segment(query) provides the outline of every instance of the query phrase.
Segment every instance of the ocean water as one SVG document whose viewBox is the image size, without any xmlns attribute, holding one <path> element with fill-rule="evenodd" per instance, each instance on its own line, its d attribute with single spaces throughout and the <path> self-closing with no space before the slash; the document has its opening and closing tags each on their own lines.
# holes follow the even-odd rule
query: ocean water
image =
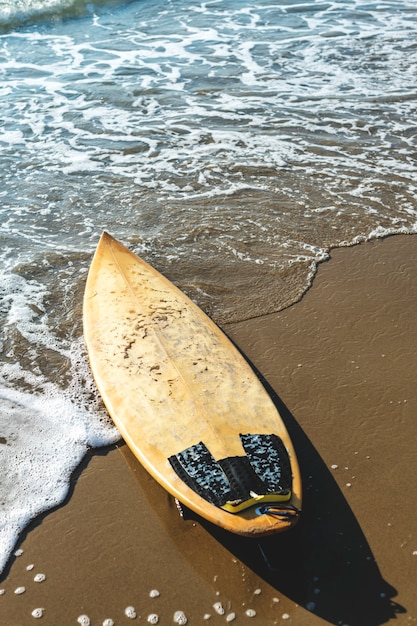
<svg viewBox="0 0 417 626">
<path fill-rule="evenodd" d="M 319 261 L 328 258 L 329 249 L 391 234 L 417 232 L 417 5 L 414 0 L 256 0 L 170 1 L 0 0 L 0 242 L 1 345 L 0 368 L 0 568 L 4 568 L 27 521 L 65 499 L 70 476 L 88 448 L 116 442 L 118 435 L 104 411 L 89 371 L 82 335 L 82 297 L 87 271 L 101 231 L 107 230 L 166 274 L 220 324 L 279 310 L 297 301 L 309 286 Z"/>
</svg>

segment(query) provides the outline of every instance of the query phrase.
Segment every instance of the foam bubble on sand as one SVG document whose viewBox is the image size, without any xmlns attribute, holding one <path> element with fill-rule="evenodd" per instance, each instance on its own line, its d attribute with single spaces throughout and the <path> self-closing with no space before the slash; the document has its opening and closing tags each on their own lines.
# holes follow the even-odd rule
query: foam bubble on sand
<svg viewBox="0 0 417 626">
<path fill-rule="evenodd" d="M 215 602 L 217 603 L 213 604 L 213 607 L 215 611 L 218 615 L 223 615 L 225 614 L 225 610 L 221 602 Z"/>
<path fill-rule="evenodd" d="M 154 614 L 149 614 L 147 618 L 148 623 L 153 624 L 158 624 L 159 622 L 159 617 L 157 614 L 153 613 Z"/>
<path fill-rule="evenodd" d="M 35 574 L 34 581 L 39 583 L 45 581 L 46 579 L 46 575 L 42 573 Z"/>
<path fill-rule="evenodd" d="M 91 622 L 90 618 L 87 615 L 83 614 L 78 617 L 77 622 L 82 626 L 90 626 Z"/>
<path fill-rule="evenodd" d="M 184 626 L 187 624 L 188 620 L 184 612 L 180 610 L 177 610 L 174 614 L 173 619 L 174 623 L 179 625 L 180 626 Z"/>
<path fill-rule="evenodd" d="M 39 607 L 40 608 L 35 608 L 31 613 L 32 616 L 37 619 L 43 617 L 44 609 Z"/>
<path fill-rule="evenodd" d="M 127 606 L 125 610 L 125 614 L 128 618 L 133 619 L 134 619 L 137 617 L 137 613 L 135 608 L 132 606 Z"/>
</svg>

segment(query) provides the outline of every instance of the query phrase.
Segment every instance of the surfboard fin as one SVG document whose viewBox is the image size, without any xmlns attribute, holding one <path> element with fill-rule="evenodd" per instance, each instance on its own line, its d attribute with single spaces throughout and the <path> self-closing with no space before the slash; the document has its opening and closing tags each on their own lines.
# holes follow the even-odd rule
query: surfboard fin
<svg viewBox="0 0 417 626">
<path fill-rule="evenodd" d="M 236 513 L 256 504 L 287 501 L 291 498 L 292 481 L 291 466 L 288 453 L 281 439 L 276 434 L 241 434 L 240 438 L 246 455 L 229 457 L 216 461 L 203 442 L 194 445 L 175 455 L 169 456 L 169 461 L 177 474 L 190 488 L 211 503 L 232 513 Z"/>
</svg>

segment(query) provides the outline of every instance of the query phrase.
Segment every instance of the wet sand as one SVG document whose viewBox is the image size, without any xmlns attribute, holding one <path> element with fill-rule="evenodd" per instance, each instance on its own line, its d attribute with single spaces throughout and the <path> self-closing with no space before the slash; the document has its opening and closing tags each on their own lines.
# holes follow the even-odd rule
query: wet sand
<svg viewBox="0 0 417 626">
<path fill-rule="evenodd" d="M 417 520 L 415 499 L 417 398 L 415 381 L 417 368 L 417 236 L 398 236 L 332 252 L 331 260 L 321 265 L 312 287 L 299 303 L 282 312 L 224 327 L 259 372 L 286 420 L 298 453 L 304 484 L 304 521 L 293 531 L 260 542 L 228 536 L 212 527 L 179 517 L 173 500 L 141 468 L 124 445 L 92 453 L 74 477 L 71 494 L 63 506 L 35 521 L 20 542 L 21 555 L 12 558 L 0 581 L 0 625 L 25 626 L 37 622 L 31 611 L 44 608 L 40 624 L 51 626 L 75 626 L 80 615 L 87 615 L 93 624 L 147 623 L 149 614 L 157 614 L 161 625 L 173 624 L 174 611 L 183 610 L 190 624 L 221 624 L 229 623 L 316 626 L 327 623 L 354 626 L 375 626 L 395 619 L 398 626 L 417 623 Z M 134 621 L 123 612 L 131 605 L 138 615 Z M 220 616 L 212 606 L 220 602 L 225 612 Z M 35 574 L 45 574 L 45 581 L 35 582 Z M 256 612 L 255 618 L 246 614 L 248 608 Z"/>
</svg>

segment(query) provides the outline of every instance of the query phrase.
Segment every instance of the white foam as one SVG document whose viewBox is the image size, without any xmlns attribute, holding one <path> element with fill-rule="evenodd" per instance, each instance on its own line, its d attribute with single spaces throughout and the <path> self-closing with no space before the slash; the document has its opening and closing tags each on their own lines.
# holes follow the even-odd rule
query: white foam
<svg viewBox="0 0 417 626">
<path fill-rule="evenodd" d="M 22 0 L 18 2 L 14 2 L 14 0 L 1 0 L 0 5 L 0 29 L 6 30 L 43 19 L 48 19 L 65 14 L 70 15 L 72 14 L 77 15 L 82 8 L 86 13 L 91 11 L 92 4 L 89 0 L 83 3 L 78 0 Z"/>
<path fill-rule="evenodd" d="M 130 619 L 136 619 L 137 615 L 137 613 L 135 607 L 131 606 L 129 606 L 125 608 L 125 615 Z"/>
<path fill-rule="evenodd" d="M 70 475 L 86 453 L 89 442 L 93 445 L 104 444 L 116 439 L 114 434 L 105 433 L 101 423 L 94 425 L 94 416 L 53 389 L 46 387 L 46 392 L 38 395 L 22 392 L 1 386 L 0 430 L 3 442 L 0 460 L 0 471 L 2 475 L 2 490 L 0 538 L 0 569 L 3 568 L 19 534 L 31 519 L 40 513 L 62 502 L 67 495 Z"/>
<path fill-rule="evenodd" d="M 223 615 L 225 614 L 225 610 L 221 602 L 216 602 L 213 606 L 213 607 L 215 611 L 218 615 Z"/>
<path fill-rule="evenodd" d="M 179 625 L 180 626 L 184 626 L 188 623 L 188 619 L 183 611 L 179 610 L 178 610 L 174 612 L 173 621 L 174 623 Z"/>
<path fill-rule="evenodd" d="M 118 439 L 119 435 L 106 416 L 99 408 L 99 402 L 89 370 L 82 340 L 59 339 L 50 323 L 45 301 L 51 296 L 46 286 L 35 280 L 27 280 L 15 273 L 3 272 L 1 283 L 3 294 L 2 306 L 3 326 L 2 341 L 11 348 L 5 350 L 0 361 L 0 470 L 2 477 L 0 507 L 0 570 L 4 567 L 21 531 L 37 515 L 62 502 L 68 493 L 70 476 L 90 446 L 106 445 Z M 67 381 L 64 387 L 59 382 L 59 371 L 48 365 L 47 354 L 68 371 Z M 41 582 L 44 575 L 38 574 L 35 580 Z M 45 361 L 45 366 L 41 366 L 40 361 Z"/>
</svg>

